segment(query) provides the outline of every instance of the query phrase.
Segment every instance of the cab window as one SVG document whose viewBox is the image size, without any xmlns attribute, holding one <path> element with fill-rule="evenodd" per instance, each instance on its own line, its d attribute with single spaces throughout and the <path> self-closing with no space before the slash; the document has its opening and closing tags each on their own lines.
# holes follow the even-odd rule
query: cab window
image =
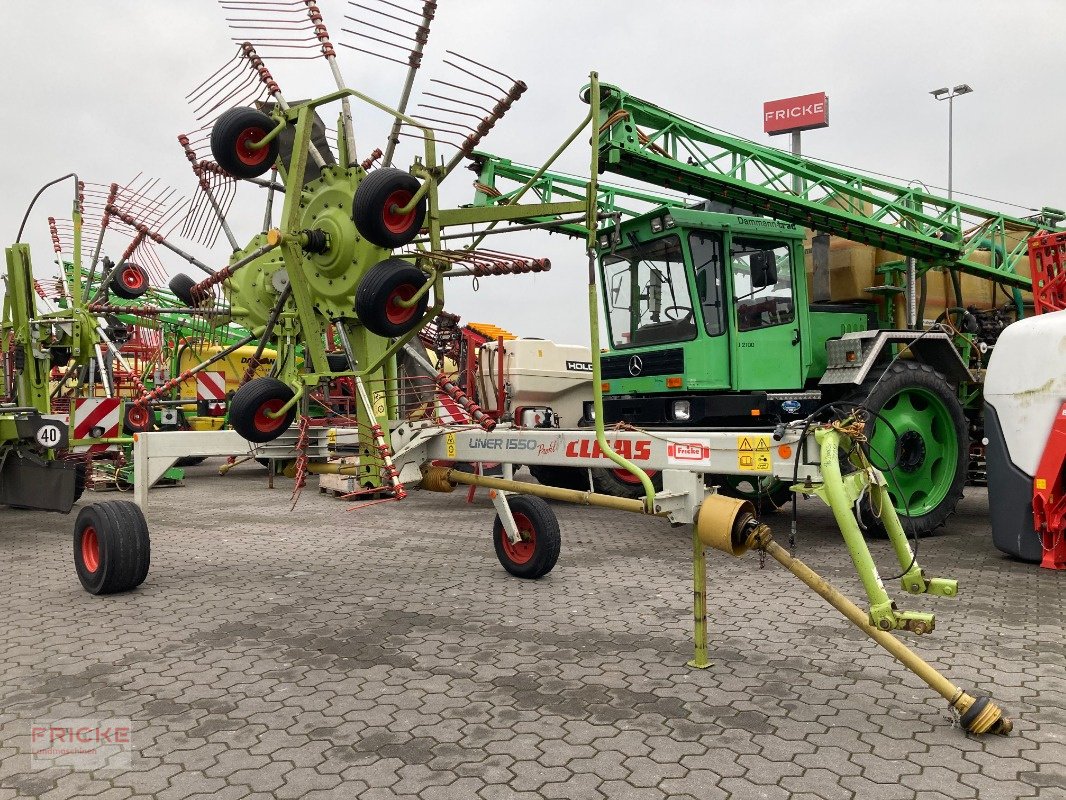
<svg viewBox="0 0 1066 800">
<path fill-rule="evenodd" d="M 731 242 L 730 255 L 738 331 L 748 331 L 792 322 L 794 318 L 793 288 L 791 282 L 790 248 L 787 242 L 741 237 L 734 237 Z"/>
</svg>

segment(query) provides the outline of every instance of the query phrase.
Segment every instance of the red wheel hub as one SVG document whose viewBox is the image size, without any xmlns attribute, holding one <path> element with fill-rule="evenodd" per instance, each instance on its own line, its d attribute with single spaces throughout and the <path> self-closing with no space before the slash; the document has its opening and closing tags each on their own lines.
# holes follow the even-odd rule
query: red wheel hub
<svg viewBox="0 0 1066 800">
<path fill-rule="evenodd" d="M 274 431 L 281 427 L 284 423 L 285 419 L 285 415 L 281 415 L 274 417 L 268 416 L 268 413 L 275 414 L 285 405 L 285 401 L 281 399 L 275 399 L 266 401 L 260 405 L 256 412 L 254 419 L 255 428 L 260 432 L 267 433 Z"/>
<path fill-rule="evenodd" d="M 626 470 L 620 468 L 612 469 L 613 474 L 621 481 L 627 484 L 634 485 L 640 485 L 641 481 L 634 475 Z M 645 470 L 646 474 L 651 478 L 657 474 L 657 470 Z"/>
<path fill-rule="evenodd" d="M 238 158 L 243 164 L 250 166 L 260 165 L 269 155 L 270 147 L 253 148 L 248 145 L 260 142 L 268 133 L 261 128 L 257 127 L 251 127 L 239 132 L 235 145 L 235 151 Z"/>
<path fill-rule="evenodd" d="M 84 529 L 81 540 L 81 555 L 83 564 L 87 572 L 94 573 L 98 570 L 100 562 L 99 547 L 98 537 L 94 527 L 91 526 Z"/>
<path fill-rule="evenodd" d="M 147 427 L 149 419 L 149 413 L 147 409 L 143 407 L 134 405 L 128 408 L 126 414 L 127 423 L 130 427 L 140 429 Z"/>
<path fill-rule="evenodd" d="M 512 543 L 505 530 L 501 531 L 503 551 L 510 561 L 517 565 L 525 564 L 533 558 L 536 547 L 536 534 L 532 523 L 526 515 L 521 513 L 514 513 L 513 517 L 521 539 L 517 542 Z"/>
<path fill-rule="evenodd" d="M 142 287 L 145 281 L 143 273 L 139 269 L 128 267 L 123 270 L 121 277 L 121 281 L 127 288 L 134 289 L 138 289 Z"/>
<path fill-rule="evenodd" d="M 406 306 L 400 305 L 399 301 L 408 301 L 417 293 L 417 288 L 410 284 L 403 284 L 392 290 L 386 303 L 386 315 L 390 323 L 394 325 L 401 325 L 407 323 L 415 316 L 417 309 L 417 304 Z"/>
<path fill-rule="evenodd" d="M 393 234 L 402 234 L 410 230 L 411 226 L 420 222 L 414 219 L 414 210 L 403 214 L 395 210 L 405 207 L 411 201 L 413 194 L 405 189 L 397 189 L 390 194 L 383 205 L 382 218 L 384 226 Z"/>
</svg>

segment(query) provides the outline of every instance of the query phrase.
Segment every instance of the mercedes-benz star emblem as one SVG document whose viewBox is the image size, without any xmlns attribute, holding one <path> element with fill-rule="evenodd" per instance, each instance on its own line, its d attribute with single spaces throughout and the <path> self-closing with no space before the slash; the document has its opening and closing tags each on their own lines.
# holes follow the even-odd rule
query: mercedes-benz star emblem
<svg viewBox="0 0 1066 800">
<path fill-rule="evenodd" d="M 640 375 L 643 366 L 641 358 L 635 355 L 630 358 L 628 365 L 628 370 L 631 376 L 635 377 Z"/>
</svg>

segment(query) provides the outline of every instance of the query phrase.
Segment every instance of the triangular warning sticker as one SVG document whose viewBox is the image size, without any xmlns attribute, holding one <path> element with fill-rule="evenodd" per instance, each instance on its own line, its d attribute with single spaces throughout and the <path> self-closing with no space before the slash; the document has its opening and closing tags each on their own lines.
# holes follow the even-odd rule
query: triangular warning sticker
<svg viewBox="0 0 1066 800">
<path fill-rule="evenodd" d="M 738 451 L 752 451 L 753 449 L 751 444 L 749 440 L 745 437 L 740 439 L 738 446 Z"/>
<path fill-rule="evenodd" d="M 756 440 L 756 445 L 755 450 L 758 451 L 765 452 L 769 451 L 768 439 L 765 437 L 761 437 Z"/>
</svg>

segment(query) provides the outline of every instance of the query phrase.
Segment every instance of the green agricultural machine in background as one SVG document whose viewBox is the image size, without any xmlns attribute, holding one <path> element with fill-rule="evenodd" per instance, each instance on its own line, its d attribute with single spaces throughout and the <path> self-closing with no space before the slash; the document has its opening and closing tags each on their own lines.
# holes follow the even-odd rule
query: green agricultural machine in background
<svg viewBox="0 0 1066 800">
<path fill-rule="evenodd" d="M 598 231 L 599 282 L 609 338 L 609 351 L 602 359 L 603 410 L 606 425 L 717 430 L 763 425 L 767 436 L 751 443 L 751 458 L 738 464 L 738 475 L 715 479 L 733 492 L 777 507 L 791 495 L 785 482 L 769 477 L 765 455 L 777 428 L 829 407 L 866 409 L 871 461 L 885 472 L 895 508 L 916 535 L 927 533 L 945 523 L 962 494 L 972 459 L 981 460 L 981 383 L 989 349 L 1004 326 L 1025 313 L 1022 291 L 1030 289 L 1026 244 L 1029 236 L 1053 229 L 1063 213 L 1048 209 L 1034 218 L 1019 219 L 721 134 L 608 85 L 601 85 L 599 168 L 687 196 L 683 199 L 599 184 L 599 206 L 615 220 Z M 512 204 L 530 190 L 542 199 L 584 195 L 585 180 L 536 170 L 479 152 L 474 167 L 479 173 L 475 205 Z M 829 235 L 890 251 L 899 257 L 878 267 L 880 285 L 866 288 L 866 301 L 833 302 L 829 289 Z M 954 291 L 945 310 L 927 329 L 923 318 L 926 277 L 946 271 Z M 1003 286 L 1005 308 L 971 308 L 960 275 Z M 599 481 L 599 490 L 634 496 L 644 491 L 631 480 Z M 866 513 L 866 524 L 876 527 L 876 513 Z M 813 261 L 810 280 L 804 263 Z"/>
</svg>

